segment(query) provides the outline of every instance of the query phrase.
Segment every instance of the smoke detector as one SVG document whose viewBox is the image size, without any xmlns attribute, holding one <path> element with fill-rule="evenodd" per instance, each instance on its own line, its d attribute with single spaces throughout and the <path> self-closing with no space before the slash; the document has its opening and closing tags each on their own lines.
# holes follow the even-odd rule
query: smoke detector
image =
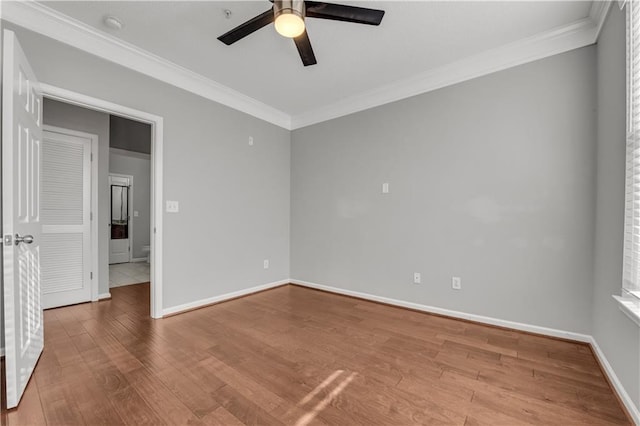
<svg viewBox="0 0 640 426">
<path fill-rule="evenodd" d="M 120 30 L 123 26 L 122 22 L 116 17 L 111 15 L 109 15 L 104 17 L 103 21 L 105 26 L 106 26 L 111 29 L 116 30 Z"/>
</svg>

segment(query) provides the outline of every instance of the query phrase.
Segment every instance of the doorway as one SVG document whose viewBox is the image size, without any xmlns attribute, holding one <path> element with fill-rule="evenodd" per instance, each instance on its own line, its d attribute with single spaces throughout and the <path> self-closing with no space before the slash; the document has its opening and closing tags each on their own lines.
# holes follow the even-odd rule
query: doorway
<svg viewBox="0 0 640 426">
<path fill-rule="evenodd" d="M 13 32 L 4 29 L 2 56 L 2 160 L 3 298 L 5 359 L 3 396 L 6 396 L 6 408 L 12 408 L 18 405 L 43 351 L 45 320 L 43 320 L 40 252 L 42 236 L 40 176 L 41 171 L 43 128 L 43 102 L 45 98 L 92 110 L 105 112 L 143 121 L 151 125 L 153 158 L 151 207 L 153 232 L 151 240 L 151 252 L 154 266 L 150 282 L 150 315 L 155 318 L 162 317 L 162 195 L 162 161 L 163 121 L 161 117 L 48 85 L 40 84 Z M 76 213 L 85 214 L 85 208 L 75 208 Z M 83 187 L 87 180 L 82 178 Z"/>
<path fill-rule="evenodd" d="M 132 202 L 133 180 L 133 176 L 129 175 L 117 175 L 110 172 L 109 177 L 110 211 L 109 232 L 109 265 L 127 263 L 131 261 L 132 230 L 131 215 L 130 207 Z"/>
<path fill-rule="evenodd" d="M 45 98 L 73 105 L 94 111 L 102 112 L 132 120 L 150 125 L 151 140 L 150 169 L 150 197 L 149 208 L 150 224 L 148 229 L 149 235 L 149 249 L 148 258 L 150 262 L 149 274 L 150 290 L 150 317 L 155 318 L 161 318 L 163 314 L 162 309 L 162 184 L 162 157 L 163 121 L 161 117 L 136 110 L 99 99 L 61 89 L 50 85 L 42 84 L 43 93 Z M 109 297 L 109 293 L 104 293 L 101 289 L 100 298 Z M 94 279 L 98 275 L 94 273 Z M 108 246 L 104 249 L 109 250 Z"/>
</svg>

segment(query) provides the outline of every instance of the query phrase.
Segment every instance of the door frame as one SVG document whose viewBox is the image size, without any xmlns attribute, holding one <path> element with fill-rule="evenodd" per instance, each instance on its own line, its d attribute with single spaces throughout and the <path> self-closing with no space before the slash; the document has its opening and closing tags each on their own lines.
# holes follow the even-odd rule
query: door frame
<svg viewBox="0 0 640 426">
<path fill-rule="evenodd" d="M 128 228 L 128 232 L 129 256 L 128 262 L 131 262 L 133 257 L 133 210 L 132 206 L 133 202 L 133 191 L 134 179 L 133 175 L 122 174 L 109 172 L 109 180 L 111 181 L 111 177 L 118 177 L 127 178 L 129 182 L 128 198 L 127 202 Z M 109 255 L 111 255 L 111 246 L 110 248 Z M 111 186 L 111 182 L 109 182 L 110 187 Z M 110 192 L 110 198 L 111 196 L 111 190 Z M 109 239 L 111 240 L 111 235 Z"/>
<path fill-rule="evenodd" d="M 91 302 L 99 301 L 99 277 L 97 272 L 99 267 L 98 248 L 98 222 L 97 218 L 98 206 L 98 154 L 99 138 L 97 134 L 88 133 L 60 127 L 44 124 L 43 127 L 43 132 L 48 132 L 90 139 L 91 141 L 91 186 L 90 190 L 91 196 L 90 206 L 91 214 L 90 234 L 91 244 L 91 267 L 92 278 L 90 283 L 91 289 Z"/>
<path fill-rule="evenodd" d="M 150 301 L 150 317 L 155 318 L 162 318 L 163 314 L 163 219 L 163 117 L 131 108 L 108 101 L 47 84 L 41 83 L 41 89 L 44 97 L 97 111 L 109 113 L 145 123 L 151 125 L 151 204 L 150 208 L 151 214 L 151 238 Z"/>
</svg>

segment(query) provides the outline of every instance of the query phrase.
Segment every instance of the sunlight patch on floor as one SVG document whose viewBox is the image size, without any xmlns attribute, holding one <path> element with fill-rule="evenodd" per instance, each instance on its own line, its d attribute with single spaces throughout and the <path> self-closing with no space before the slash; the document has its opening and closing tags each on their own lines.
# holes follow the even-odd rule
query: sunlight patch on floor
<svg viewBox="0 0 640 426">
<path fill-rule="evenodd" d="M 319 392 L 325 388 L 335 380 L 339 375 L 343 373 L 343 370 L 337 370 L 333 373 L 304 398 L 302 399 L 298 405 L 304 405 L 311 401 Z"/>
<path fill-rule="evenodd" d="M 295 426 L 305 426 L 311 422 L 323 409 L 345 389 L 349 384 L 356 377 L 357 373 L 353 372 L 343 380 L 310 411 L 302 416 L 295 424 Z M 317 387 L 306 397 L 300 402 L 303 404 L 311 400 L 315 395 L 334 381 L 339 376 L 344 372 L 341 370 L 337 370 Z"/>
</svg>

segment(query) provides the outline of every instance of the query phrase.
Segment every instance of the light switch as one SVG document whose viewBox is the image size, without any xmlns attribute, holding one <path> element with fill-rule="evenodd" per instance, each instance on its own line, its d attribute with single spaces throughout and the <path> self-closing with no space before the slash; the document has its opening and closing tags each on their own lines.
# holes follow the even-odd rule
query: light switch
<svg viewBox="0 0 640 426">
<path fill-rule="evenodd" d="M 135 217 L 139 217 L 139 211 L 135 210 L 134 209 L 133 216 Z"/>
<path fill-rule="evenodd" d="M 171 201 L 167 200 L 166 203 L 166 211 L 171 213 L 175 213 L 179 212 L 179 202 L 177 201 Z"/>
<path fill-rule="evenodd" d="M 249 146 L 253 146 L 254 144 L 254 139 L 253 137 L 249 137 L 248 140 L 248 142 Z"/>
<path fill-rule="evenodd" d="M 385 193 L 389 193 L 389 183 L 383 183 L 382 186 L 382 193 L 387 194 Z"/>
</svg>

